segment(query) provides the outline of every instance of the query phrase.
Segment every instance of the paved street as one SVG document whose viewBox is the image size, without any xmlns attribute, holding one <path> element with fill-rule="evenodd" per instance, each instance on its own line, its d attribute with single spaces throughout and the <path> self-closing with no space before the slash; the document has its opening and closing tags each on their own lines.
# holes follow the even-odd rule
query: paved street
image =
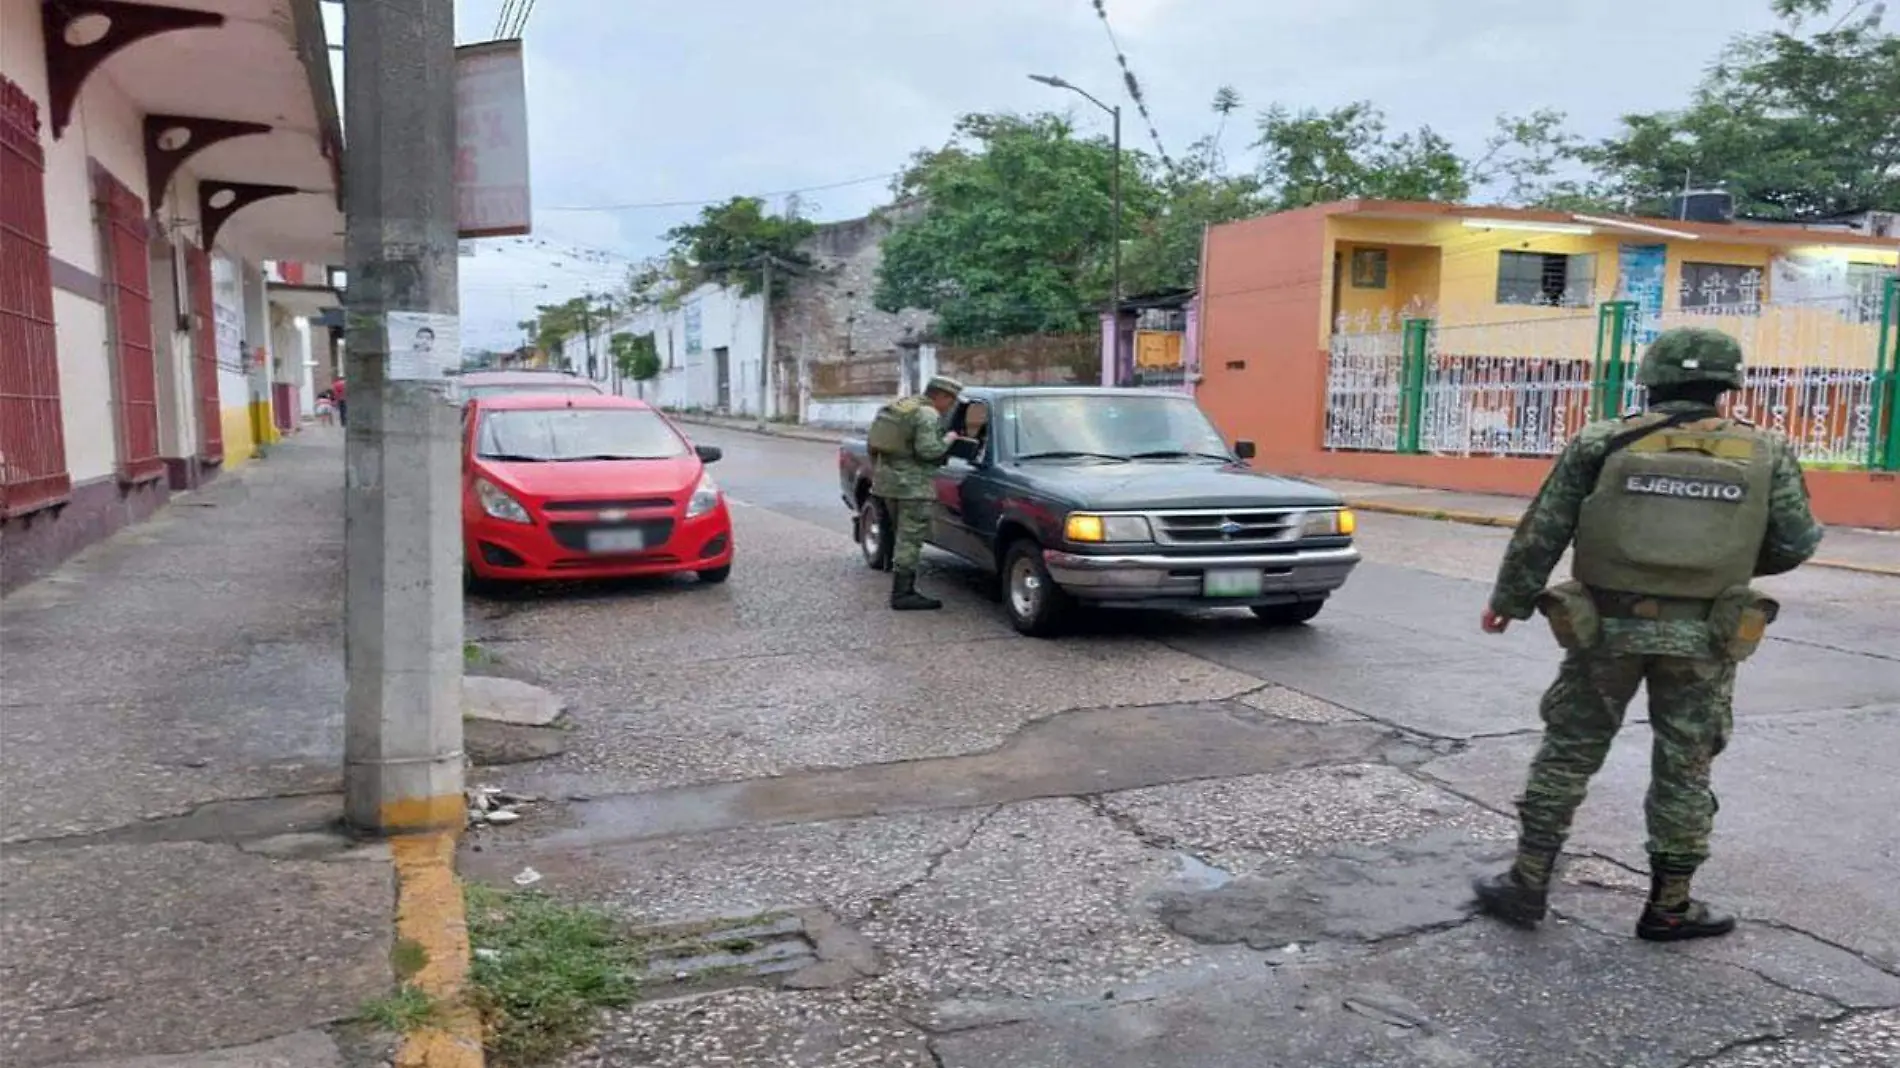
<svg viewBox="0 0 1900 1068">
<path fill-rule="evenodd" d="M 1539 623 L 1490 638 L 1475 623 L 1507 532 L 1390 516 L 1362 517 L 1366 565 L 1311 627 L 1264 631 L 1244 612 L 1185 617 L 1105 615 L 1053 643 L 1016 637 L 967 568 L 933 556 L 922 580 L 950 602 L 944 612 L 895 616 L 882 606 L 888 585 L 857 560 L 827 444 L 706 429 L 695 438 L 727 449 L 715 472 L 735 502 L 739 559 L 730 584 L 645 583 L 471 603 L 469 631 L 512 672 L 568 698 L 575 726 L 564 755 L 476 774 L 557 800 L 513 827 L 482 829 L 463 844 L 464 873 L 501 882 L 532 866 L 552 894 L 604 904 L 639 925 L 725 918 L 738 928 L 790 914 L 767 940 L 818 962 L 780 990 L 731 970 L 659 978 L 653 1001 L 617 1015 L 577 1065 L 1439 1066 L 1891 1065 L 1900 1059 L 1900 836 L 1890 815 L 1900 804 L 1900 580 L 1813 568 L 1766 583 L 1786 604 L 1771 642 L 1743 668 L 1736 738 L 1716 769 L 1720 832 L 1699 888 L 1749 919 L 1734 938 L 1686 947 L 1656 948 L 1630 936 L 1646 881 L 1641 843 L 1648 732 L 1633 723 L 1583 811 L 1556 903 L 1563 919 L 1527 936 L 1469 915 L 1467 879 L 1510 852 L 1512 803 L 1537 733 L 1535 702 L 1558 657 Z"/>
</svg>

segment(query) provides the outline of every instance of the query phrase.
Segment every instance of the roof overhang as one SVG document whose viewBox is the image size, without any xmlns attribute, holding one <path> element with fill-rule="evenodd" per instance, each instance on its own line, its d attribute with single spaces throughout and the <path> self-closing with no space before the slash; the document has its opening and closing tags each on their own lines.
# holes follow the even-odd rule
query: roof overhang
<svg viewBox="0 0 1900 1068">
<path fill-rule="evenodd" d="M 1366 200 L 1337 201 L 1320 207 L 1327 216 L 1399 220 L 1456 225 L 1475 230 L 1489 229 L 1578 234 L 1607 233 L 1662 240 L 1794 248 L 1822 246 L 1877 249 L 1891 252 L 1900 246 L 1894 239 L 1861 234 L 1819 231 L 1804 225 L 1763 223 L 1715 223 L 1516 208 L 1422 202 Z"/>
<path fill-rule="evenodd" d="M 48 65 L 57 119 L 62 95 L 70 108 L 102 72 L 145 114 L 146 196 L 154 208 L 178 169 L 189 169 L 205 188 L 202 225 L 219 247 L 249 259 L 341 264 L 344 252 L 344 220 L 339 199 L 343 143 L 319 0 L 166 0 L 165 4 L 114 0 L 64 0 L 43 8 Z"/>
</svg>

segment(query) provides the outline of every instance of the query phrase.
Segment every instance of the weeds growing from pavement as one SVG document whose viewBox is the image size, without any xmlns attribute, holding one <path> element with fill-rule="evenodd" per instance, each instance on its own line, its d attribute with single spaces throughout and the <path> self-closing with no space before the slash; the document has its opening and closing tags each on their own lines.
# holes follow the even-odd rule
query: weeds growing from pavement
<svg viewBox="0 0 1900 1068">
<path fill-rule="evenodd" d="M 426 993 L 405 981 L 391 994 L 366 1003 L 359 1013 L 359 1018 L 386 1032 L 404 1034 L 418 1029 L 429 1023 L 435 1016 L 436 1006 Z"/>
<path fill-rule="evenodd" d="M 641 960 L 612 917 L 600 910 L 558 902 L 540 893 L 471 885 L 465 887 L 469 936 L 474 951 L 468 996 L 484 1023 L 487 1047 L 497 1068 L 519 1068 L 548 1062 L 589 1036 L 600 1009 L 629 1004 L 634 999 Z"/>
</svg>

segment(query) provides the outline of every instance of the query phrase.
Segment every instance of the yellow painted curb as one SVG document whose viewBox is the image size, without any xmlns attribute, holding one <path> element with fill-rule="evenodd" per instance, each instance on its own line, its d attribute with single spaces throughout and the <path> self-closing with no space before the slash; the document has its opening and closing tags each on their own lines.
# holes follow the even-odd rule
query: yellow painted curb
<svg viewBox="0 0 1900 1068">
<path fill-rule="evenodd" d="M 1457 510 L 1450 510 L 1369 500 L 1348 500 L 1346 504 L 1354 510 L 1489 527 L 1514 529 L 1518 522 L 1516 518 Z M 1808 562 L 1810 566 L 1882 576 L 1900 578 L 1900 567 L 1827 559 L 1813 559 Z"/>
<path fill-rule="evenodd" d="M 396 1059 L 397 1068 L 483 1068 L 485 1062 L 480 1019 L 464 998 L 471 959 L 463 895 L 454 871 L 456 836 L 450 832 L 397 836 L 390 841 L 397 878 L 397 938 L 420 946 L 425 955 L 422 967 L 410 981 L 439 1008 L 432 1024 L 403 1036 Z"/>
</svg>

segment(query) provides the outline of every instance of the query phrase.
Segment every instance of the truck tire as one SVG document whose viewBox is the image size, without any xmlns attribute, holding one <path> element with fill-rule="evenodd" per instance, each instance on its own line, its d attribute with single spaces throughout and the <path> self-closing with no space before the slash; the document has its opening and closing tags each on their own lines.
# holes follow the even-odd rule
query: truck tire
<svg viewBox="0 0 1900 1068">
<path fill-rule="evenodd" d="M 866 564 L 873 571 L 890 571 L 894 545 L 894 532 L 888 511 L 877 497 L 867 494 L 862 501 L 853 525 L 855 535 Z"/>
<path fill-rule="evenodd" d="M 1269 626 L 1294 626 L 1306 623 L 1315 618 L 1324 607 L 1325 600 L 1321 599 L 1281 604 L 1253 606 L 1250 609 L 1260 622 Z"/>
<path fill-rule="evenodd" d="M 1043 638 L 1053 637 L 1061 631 L 1071 608 L 1071 599 L 1051 578 L 1043 561 L 1041 546 L 1031 538 L 1023 537 L 1011 543 L 1005 553 L 1000 582 L 1004 609 L 1015 629 L 1024 635 Z"/>
</svg>

